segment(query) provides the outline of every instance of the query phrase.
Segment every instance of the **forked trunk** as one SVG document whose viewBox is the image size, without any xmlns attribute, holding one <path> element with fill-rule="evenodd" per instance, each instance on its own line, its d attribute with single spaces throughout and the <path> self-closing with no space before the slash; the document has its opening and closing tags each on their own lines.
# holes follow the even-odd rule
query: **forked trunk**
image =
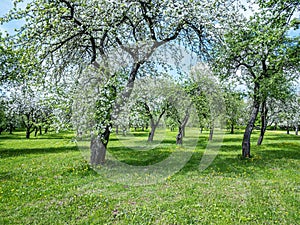
<svg viewBox="0 0 300 225">
<path fill-rule="evenodd" d="M 255 121 L 259 110 L 259 105 L 258 103 L 254 103 L 254 104 L 251 115 L 250 119 L 246 127 L 244 134 L 242 145 L 242 156 L 245 158 L 249 158 L 250 156 L 250 140 L 251 136 L 254 126 Z"/>
<path fill-rule="evenodd" d="M 155 131 L 157 127 L 158 126 L 161 119 L 165 112 L 165 109 L 162 111 L 157 119 L 156 123 L 154 119 L 154 118 L 150 110 L 150 107 L 145 103 L 144 102 L 144 107 L 147 113 L 149 118 L 150 118 L 150 124 L 151 128 L 148 138 L 148 142 L 152 142 L 154 138 Z"/>
<path fill-rule="evenodd" d="M 151 124 L 151 130 L 148 137 L 148 142 L 152 142 L 154 138 L 155 131 L 157 127 L 157 126 L 153 124 L 152 126 Z"/>
<path fill-rule="evenodd" d="M 179 121 L 179 125 L 180 123 L 178 133 L 176 139 L 176 144 L 178 145 L 182 145 L 183 141 L 184 134 L 185 128 L 189 118 L 189 114 L 187 111 L 186 114 L 182 122 Z"/>
</svg>

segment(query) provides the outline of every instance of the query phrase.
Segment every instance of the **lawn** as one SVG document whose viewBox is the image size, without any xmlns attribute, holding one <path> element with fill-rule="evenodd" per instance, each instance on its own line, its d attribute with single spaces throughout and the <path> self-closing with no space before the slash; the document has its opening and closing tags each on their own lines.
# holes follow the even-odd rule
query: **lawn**
<svg viewBox="0 0 300 225">
<path fill-rule="evenodd" d="M 221 147 L 216 157 L 207 169 L 200 171 L 199 166 L 207 144 L 207 131 L 200 135 L 199 142 L 194 150 L 189 149 L 190 155 L 183 167 L 177 172 L 148 185 L 131 185 L 129 180 L 115 180 L 91 169 L 83 157 L 84 153 L 82 148 L 78 148 L 71 133 L 55 134 L 50 134 L 26 140 L 23 132 L 17 132 L 13 135 L 4 134 L 0 135 L 0 224 L 299 224 L 300 218 L 300 137 L 293 134 L 288 135 L 283 131 L 267 131 L 265 139 L 262 146 L 255 145 L 259 133 L 254 132 L 252 143 L 252 150 L 253 158 L 246 160 L 240 160 L 242 132 L 232 135 L 226 133 Z M 184 151 L 184 147 L 179 147 L 174 144 L 174 137 L 177 133 L 166 132 L 164 140 L 145 150 L 122 147 L 122 143 L 133 140 L 132 138 L 113 136 L 109 145 L 109 152 L 121 162 L 132 165 L 147 166 L 167 159 L 175 151 Z M 146 132 L 132 132 L 139 144 L 133 143 L 137 147 L 147 136 Z"/>
</svg>

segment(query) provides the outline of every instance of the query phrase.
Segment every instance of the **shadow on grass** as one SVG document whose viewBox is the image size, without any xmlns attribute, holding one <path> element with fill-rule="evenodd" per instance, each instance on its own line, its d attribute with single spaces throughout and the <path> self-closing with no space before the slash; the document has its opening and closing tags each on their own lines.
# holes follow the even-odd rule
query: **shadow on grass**
<svg viewBox="0 0 300 225">
<path fill-rule="evenodd" d="M 12 134 L 4 133 L 3 132 L 0 136 L 0 140 L 10 139 L 11 140 L 17 140 L 22 139 L 27 140 L 44 139 L 71 139 L 73 135 L 74 134 L 70 132 L 68 133 L 63 132 L 61 133 L 52 133 L 50 132 L 46 134 L 40 135 L 35 136 L 31 134 L 31 135 L 29 139 L 26 139 L 25 132 L 16 132 Z"/>
<path fill-rule="evenodd" d="M 286 160 L 300 160 L 300 144 L 296 143 L 286 143 L 282 143 L 277 145 L 271 144 L 267 144 L 260 146 L 253 146 L 252 151 L 252 158 L 248 159 L 241 159 L 241 153 L 237 153 L 242 150 L 239 145 L 226 145 L 226 144 L 222 146 L 219 153 L 208 168 L 208 169 L 201 172 L 205 174 L 210 173 L 213 171 L 218 172 L 225 174 L 241 174 L 245 173 L 250 174 L 255 170 L 265 170 L 266 168 L 277 167 L 286 163 Z M 199 171 L 200 173 L 199 166 L 203 155 L 203 151 L 196 151 L 193 155 L 189 161 L 180 172 L 180 174 L 186 174 L 192 171 Z M 278 160 L 282 159 L 282 164 Z"/>
<path fill-rule="evenodd" d="M 0 152 L 0 158 L 5 158 L 12 157 L 23 156 L 31 154 L 44 154 L 55 153 L 59 153 L 71 151 L 78 151 L 78 150 L 77 146 L 71 146 L 69 147 L 62 147 L 44 148 L 37 148 L 15 149 L 11 148 L 7 149 L 1 149 Z"/>
</svg>

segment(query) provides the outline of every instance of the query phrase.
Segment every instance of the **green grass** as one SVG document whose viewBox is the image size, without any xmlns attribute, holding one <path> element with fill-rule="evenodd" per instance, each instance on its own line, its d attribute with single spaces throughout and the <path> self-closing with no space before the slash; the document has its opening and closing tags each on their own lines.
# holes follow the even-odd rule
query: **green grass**
<svg viewBox="0 0 300 225">
<path fill-rule="evenodd" d="M 292 134 L 288 135 L 281 131 L 267 131 L 265 139 L 262 146 L 255 145 L 259 133 L 253 133 L 252 146 L 253 159 L 245 160 L 240 160 L 242 132 L 232 135 L 226 134 L 221 148 L 218 155 L 210 166 L 204 171 L 199 171 L 199 164 L 207 143 L 207 133 L 201 134 L 197 147 L 190 159 L 181 170 L 172 176 L 167 177 L 163 182 L 144 186 L 134 186 L 116 183 L 95 172 L 87 164 L 72 138 L 71 133 L 45 135 L 27 140 L 23 137 L 25 132 L 10 135 L 6 134 L 0 135 L 0 224 L 299 224 L 300 218 L 300 173 L 300 137 Z M 174 133 L 168 132 L 164 141 L 153 149 L 146 151 L 127 148 L 121 145 L 125 141 L 132 141 L 132 137 L 121 141 L 113 135 L 110 145 L 110 151 L 118 160 L 133 165 L 150 165 L 158 162 L 170 156 L 177 147 L 174 143 Z M 135 146 L 143 145 L 147 133 L 135 133 Z"/>
</svg>

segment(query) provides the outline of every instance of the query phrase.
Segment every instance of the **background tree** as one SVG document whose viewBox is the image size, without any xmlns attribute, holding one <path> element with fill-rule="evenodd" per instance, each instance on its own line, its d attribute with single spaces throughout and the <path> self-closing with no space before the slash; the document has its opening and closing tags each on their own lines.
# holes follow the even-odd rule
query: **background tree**
<svg viewBox="0 0 300 225">
<path fill-rule="evenodd" d="M 148 117 L 149 122 L 151 130 L 149 131 L 148 141 L 152 143 L 154 136 L 155 132 L 161 120 L 164 115 L 168 110 L 169 105 L 172 104 L 172 94 L 175 88 L 175 84 L 173 80 L 166 75 L 165 77 L 150 78 L 146 78 L 138 80 L 131 96 L 131 98 L 134 104 L 138 104 L 140 109 L 140 113 Z"/>
<path fill-rule="evenodd" d="M 226 33 L 223 46 L 218 52 L 216 59 L 216 65 L 221 65 L 221 68 L 228 68 L 227 72 L 222 69 L 218 71 L 225 77 L 231 77 L 238 70 L 242 70 L 240 79 L 243 80 L 251 92 L 251 96 L 253 100 L 253 104 L 251 116 L 246 127 L 242 144 L 242 157 L 250 157 L 250 139 L 254 124 L 259 111 L 260 105 L 265 109 L 264 105 L 267 98 L 270 94 L 276 92 L 277 86 L 271 84 L 275 80 L 280 80 L 284 83 L 287 80 L 292 79 L 292 77 L 286 77 L 292 74 L 291 71 L 296 71 L 300 67 L 296 62 L 299 57 L 299 40 L 292 38 L 286 36 L 286 32 L 290 29 L 290 15 L 284 14 L 278 14 L 275 10 L 270 13 L 269 9 L 262 9 L 243 24 L 236 24 L 231 26 L 231 30 Z M 262 114 L 265 118 L 266 111 L 264 109 Z M 275 15 L 277 20 L 272 21 Z M 265 125 L 261 127 L 264 129 Z"/>
<path fill-rule="evenodd" d="M 216 126 L 216 122 L 223 116 L 224 111 L 224 107 L 223 94 L 221 89 L 221 85 L 217 77 L 214 75 L 209 66 L 203 63 L 199 63 L 191 70 L 190 77 L 186 87 L 187 92 L 195 105 L 200 123 L 202 123 L 198 125 L 202 125 L 205 120 L 206 124 L 210 131 L 209 140 L 212 141 L 213 137 L 214 130 Z"/>
<path fill-rule="evenodd" d="M 233 90 L 233 89 L 224 87 L 224 97 L 226 109 L 226 115 L 225 115 L 227 126 L 229 127 L 231 135 L 232 134 L 234 134 L 234 130 L 236 125 L 238 125 L 245 112 L 244 104 L 243 95 L 241 92 Z"/>
</svg>

